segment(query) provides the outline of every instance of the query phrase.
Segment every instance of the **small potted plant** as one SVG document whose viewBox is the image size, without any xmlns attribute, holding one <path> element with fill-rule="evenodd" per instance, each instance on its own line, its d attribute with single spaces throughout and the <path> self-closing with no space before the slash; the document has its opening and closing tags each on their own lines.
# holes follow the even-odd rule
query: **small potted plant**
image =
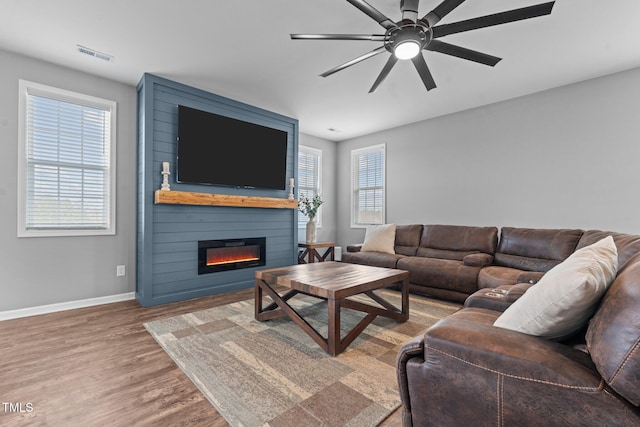
<svg viewBox="0 0 640 427">
<path fill-rule="evenodd" d="M 318 209 L 323 203 L 322 197 L 320 194 L 316 194 L 313 198 L 309 199 L 306 195 L 300 195 L 298 204 L 300 212 L 306 215 L 309 219 L 306 226 L 306 243 L 315 243 L 317 238 L 316 233 L 316 226 L 315 219 Z"/>
</svg>

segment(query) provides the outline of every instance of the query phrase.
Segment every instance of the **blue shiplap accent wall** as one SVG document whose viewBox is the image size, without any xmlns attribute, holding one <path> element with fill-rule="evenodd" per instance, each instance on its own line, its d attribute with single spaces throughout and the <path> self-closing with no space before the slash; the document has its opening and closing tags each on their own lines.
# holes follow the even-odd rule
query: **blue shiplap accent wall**
<svg viewBox="0 0 640 427">
<path fill-rule="evenodd" d="M 222 187 L 175 183 L 177 136 L 177 105 L 182 105 L 286 131 L 288 135 L 287 176 L 297 178 L 296 160 L 298 155 L 298 124 L 297 120 L 149 74 L 145 74 L 138 85 L 138 133 L 137 280 L 136 298 L 144 307 L 251 287 L 256 269 L 277 267 L 297 263 L 297 211 L 293 209 L 279 209 L 153 204 L 154 191 L 160 189 L 162 162 L 168 161 L 171 165 L 170 190 L 285 198 L 289 191 Z M 208 240 L 245 237 L 267 237 L 267 264 L 262 267 L 197 275 L 197 240 Z"/>
</svg>

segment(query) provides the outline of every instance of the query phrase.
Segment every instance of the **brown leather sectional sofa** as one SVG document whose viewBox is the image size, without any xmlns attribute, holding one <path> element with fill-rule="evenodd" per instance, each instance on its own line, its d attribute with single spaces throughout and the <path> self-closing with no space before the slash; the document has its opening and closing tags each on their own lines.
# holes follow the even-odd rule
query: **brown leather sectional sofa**
<svg viewBox="0 0 640 427">
<path fill-rule="evenodd" d="M 498 229 L 494 227 L 478 227 L 443 225 L 415 225 L 397 225 L 395 237 L 395 254 L 360 251 L 361 245 L 349 245 L 342 257 L 343 262 L 363 264 L 391 268 L 397 268 L 409 271 L 410 292 L 462 302 L 478 289 L 478 276 L 482 268 L 492 265 L 498 241 Z"/>
<path fill-rule="evenodd" d="M 498 229 L 494 227 L 480 227 L 449 225 L 414 225 L 397 225 L 395 239 L 395 254 L 360 251 L 361 245 L 349 245 L 342 258 L 343 262 L 362 264 L 401 269 L 409 271 L 410 290 L 415 293 L 461 302 L 479 289 L 496 287 L 518 283 L 536 283 L 543 274 L 562 261 L 575 251 L 584 231 L 576 229 L 539 229 L 503 227 L 498 242 Z"/>
<path fill-rule="evenodd" d="M 412 291 L 458 301 L 465 298 L 465 307 L 403 345 L 397 360 L 398 378 L 403 406 L 403 425 L 408 426 L 541 426 L 640 426 L 640 236 L 594 230 L 549 230 L 503 227 L 498 243 L 496 229 L 491 227 L 423 226 L 420 239 L 415 246 L 416 225 L 397 227 L 396 245 L 402 247 L 400 255 L 355 252 L 358 248 L 352 247 L 343 254 L 343 261 L 390 266 L 392 258 L 396 258 L 395 267 L 409 270 Z M 585 329 L 569 339 L 559 342 L 493 326 L 500 314 L 540 279 L 545 273 L 577 250 L 592 244 L 609 235 L 613 236 L 618 254 L 618 273 Z M 494 238 L 491 230 L 496 230 L 495 250 L 483 244 Z M 436 255 L 435 261 L 410 260 L 406 258 L 429 258 Z M 433 236 L 441 236 L 442 240 L 434 242 Z M 475 274 L 475 287 L 471 286 Z"/>
</svg>

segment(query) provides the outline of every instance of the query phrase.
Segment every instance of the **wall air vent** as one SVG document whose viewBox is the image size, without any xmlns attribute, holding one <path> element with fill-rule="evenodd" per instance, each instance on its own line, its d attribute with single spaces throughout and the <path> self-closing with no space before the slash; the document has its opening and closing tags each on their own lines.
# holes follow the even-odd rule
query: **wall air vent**
<svg viewBox="0 0 640 427">
<path fill-rule="evenodd" d="M 77 48 L 80 53 L 88 55 L 108 62 L 112 62 L 115 58 L 111 55 L 97 51 L 93 49 L 81 45 L 77 45 Z"/>
</svg>

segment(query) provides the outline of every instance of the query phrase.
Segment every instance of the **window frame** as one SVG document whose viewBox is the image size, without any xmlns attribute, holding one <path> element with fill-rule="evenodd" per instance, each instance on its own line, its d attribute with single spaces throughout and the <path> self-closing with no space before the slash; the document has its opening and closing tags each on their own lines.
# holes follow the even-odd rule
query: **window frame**
<svg viewBox="0 0 640 427">
<path fill-rule="evenodd" d="M 351 150 L 351 171 L 350 206 L 351 228 L 366 228 L 370 226 L 385 224 L 386 220 L 386 144 L 383 143 Z M 360 156 L 378 152 L 382 152 L 382 168 L 381 172 L 382 176 L 382 187 L 381 185 L 382 195 L 381 218 L 379 223 L 363 223 L 357 222 L 356 207 L 356 192 L 361 190 L 357 185 L 358 176 L 356 174 L 356 161 Z"/>
<path fill-rule="evenodd" d="M 19 79 L 18 146 L 18 188 L 17 237 L 48 237 L 81 236 L 116 235 L 116 136 L 117 102 L 25 80 Z M 28 170 L 28 161 L 27 157 L 28 145 L 28 96 L 37 96 L 50 98 L 55 100 L 104 110 L 109 112 L 109 142 L 108 177 L 105 190 L 109 194 L 106 199 L 109 204 L 107 211 L 107 226 L 103 228 L 90 227 L 84 228 L 66 228 L 62 225 L 43 228 L 28 228 L 26 219 L 28 198 L 27 194 Z"/>
<path fill-rule="evenodd" d="M 298 157 L 300 153 L 305 152 L 317 156 L 318 162 L 317 188 L 315 190 L 318 194 L 322 194 L 322 155 L 323 153 L 321 149 L 314 148 L 309 146 L 299 145 L 298 150 Z M 298 228 L 303 229 L 308 219 L 302 212 L 298 212 Z M 316 228 L 322 228 L 322 218 L 323 204 L 318 209 L 316 220 Z M 302 188 L 300 182 L 299 157 L 298 159 L 298 197 L 300 197 Z M 304 218 L 304 222 L 300 221 Z"/>
</svg>

